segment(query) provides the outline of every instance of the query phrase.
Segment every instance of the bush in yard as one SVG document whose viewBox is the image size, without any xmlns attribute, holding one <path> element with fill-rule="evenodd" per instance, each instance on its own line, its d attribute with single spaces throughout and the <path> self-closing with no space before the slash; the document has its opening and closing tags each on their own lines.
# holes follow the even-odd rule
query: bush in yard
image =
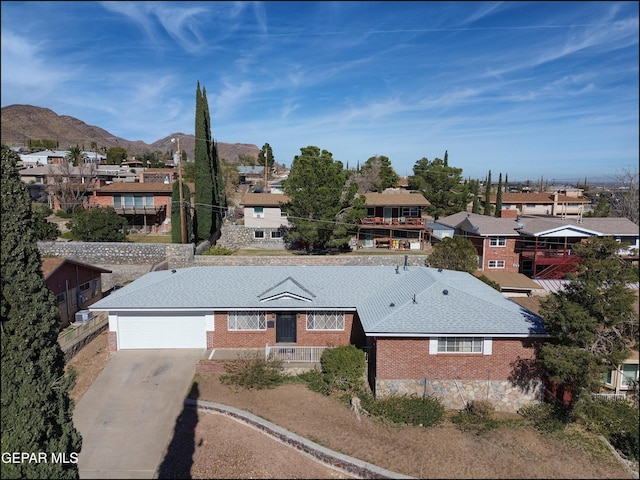
<svg viewBox="0 0 640 480">
<path fill-rule="evenodd" d="M 222 384 L 251 389 L 273 388 L 285 382 L 282 361 L 267 359 L 257 353 L 255 356 L 247 355 L 244 357 L 233 361 L 226 365 L 226 372 L 219 377 Z"/>
<path fill-rule="evenodd" d="M 432 426 L 441 422 L 444 416 L 445 409 L 440 400 L 432 397 L 421 397 L 414 395 L 405 395 L 401 396 L 397 395 L 384 397 L 375 399 L 369 394 L 361 394 L 360 398 L 362 407 L 371 415 L 384 418 L 390 420 L 395 423 L 425 426 Z"/>
<path fill-rule="evenodd" d="M 519 410 L 519 413 L 538 430 L 542 432 L 552 432 L 564 429 L 569 421 L 568 412 L 568 407 L 559 403 L 549 404 L 551 403 L 537 403 L 528 405 Z"/>
<path fill-rule="evenodd" d="M 603 436 L 617 449 L 627 457 L 636 461 L 640 459 L 639 422 L 639 413 L 638 404 L 629 402 L 623 399 L 613 400 L 591 396 L 584 396 L 576 406 L 574 410 L 576 421 L 583 424 L 588 430 Z"/>
<path fill-rule="evenodd" d="M 495 411 L 495 407 L 491 402 L 484 400 L 475 400 L 468 403 L 463 411 L 456 413 L 449 418 L 458 428 L 464 431 L 474 431 L 479 434 L 497 428 L 501 423 L 491 417 Z"/>
<path fill-rule="evenodd" d="M 329 391 L 346 392 L 346 393 L 359 391 L 364 383 L 364 376 L 366 364 L 364 354 L 364 352 L 353 345 L 346 345 L 333 348 L 325 349 L 321 357 L 321 363 L 322 375 Z"/>
<path fill-rule="evenodd" d="M 72 219 L 67 224 L 73 240 L 88 242 L 127 242 L 127 222 L 125 218 L 118 215 L 112 207 L 96 207 L 88 209 L 83 209 L 73 215 Z"/>
</svg>

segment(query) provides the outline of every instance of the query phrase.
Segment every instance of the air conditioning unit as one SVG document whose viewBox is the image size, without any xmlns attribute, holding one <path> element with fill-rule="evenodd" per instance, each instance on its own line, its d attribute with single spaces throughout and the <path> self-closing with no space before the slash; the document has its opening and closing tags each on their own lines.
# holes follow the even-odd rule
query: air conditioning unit
<svg viewBox="0 0 640 480">
<path fill-rule="evenodd" d="M 87 322 L 93 318 L 93 314 L 91 311 L 87 310 L 82 310 L 75 313 L 75 321 L 78 322 Z"/>
</svg>

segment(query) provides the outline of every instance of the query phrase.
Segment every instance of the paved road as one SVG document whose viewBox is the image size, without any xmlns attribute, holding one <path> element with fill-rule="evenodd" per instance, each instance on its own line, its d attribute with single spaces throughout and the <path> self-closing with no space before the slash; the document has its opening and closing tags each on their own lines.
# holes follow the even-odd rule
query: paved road
<svg viewBox="0 0 640 480">
<path fill-rule="evenodd" d="M 152 478 L 163 457 L 166 448 L 172 438 L 176 420 L 183 408 L 183 402 L 192 381 L 197 360 L 206 352 L 197 350 L 156 350 L 118 351 L 76 406 L 74 413 L 74 423 L 83 436 L 82 449 L 78 459 L 80 478 Z"/>
</svg>

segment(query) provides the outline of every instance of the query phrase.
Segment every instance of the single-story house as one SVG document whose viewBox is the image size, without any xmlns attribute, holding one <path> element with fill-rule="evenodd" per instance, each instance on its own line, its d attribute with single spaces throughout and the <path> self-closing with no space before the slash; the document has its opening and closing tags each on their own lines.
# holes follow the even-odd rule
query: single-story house
<svg viewBox="0 0 640 480">
<path fill-rule="evenodd" d="M 47 286 L 56 297 L 60 314 L 60 327 L 64 328 L 75 321 L 75 314 L 102 298 L 102 283 L 101 274 L 106 273 L 112 273 L 110 270 L 69 259 L 62 258 L 44 257 L 42 261 L 41 269 Z"/>
<path fill-rule="evenodd" d="M 198 267 L 150 272 L 93 305 L 90 310 L 109 312 L 109 344 L 111 349 L 197 348 L 215 351 L 222 349 L 286 350 L 296 355 L 317 348 L 353 344 L 367 352 L 369 382 L 376 395 L 401 394 L 436 395 L 450 408 L 460 408 L 473 399 L 490 399 L 501 410 L 512 410 L 541 397 L 542 383 L 538 376 L 524 373 L 534 371 L 536 345 L 547 338 L 540 317 L 520 306 L 468 273 L 408 265 L 401 266 L 256 266 Z"/>
</svg>

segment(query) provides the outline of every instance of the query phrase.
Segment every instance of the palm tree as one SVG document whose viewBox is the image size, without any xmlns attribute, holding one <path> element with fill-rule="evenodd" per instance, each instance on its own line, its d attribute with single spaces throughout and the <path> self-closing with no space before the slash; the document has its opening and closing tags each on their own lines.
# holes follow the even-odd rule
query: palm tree
<svg viewBox="0 0 640 480">
<path fill-rule="evenodd" d="M 69 146 L 69 153 L 66 157 L 68 163 L 74 166 L 79 166 L 85 162 L 86 156 L 80 147 L 78 145 L 74 146 Z"/>
</svg>

